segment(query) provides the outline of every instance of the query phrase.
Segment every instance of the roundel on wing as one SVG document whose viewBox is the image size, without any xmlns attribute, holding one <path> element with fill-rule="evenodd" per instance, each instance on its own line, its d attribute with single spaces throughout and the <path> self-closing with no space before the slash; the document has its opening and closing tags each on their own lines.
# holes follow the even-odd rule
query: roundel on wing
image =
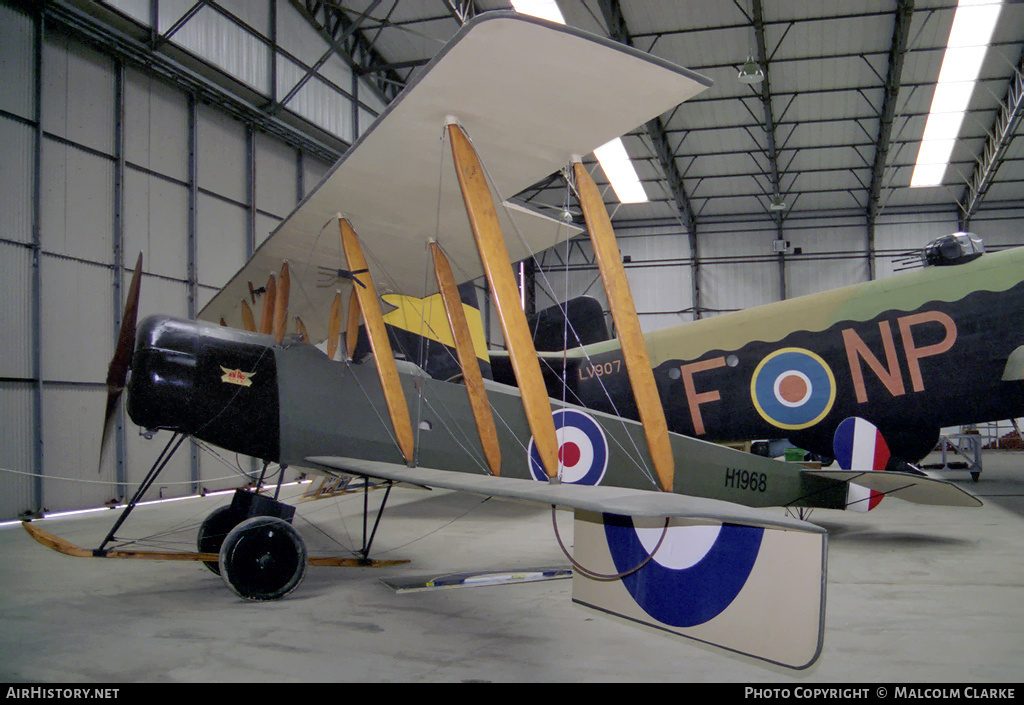
<svg viewBox="0 0 1024 705">
<path fill-rule="evenodd" d="M 751 383 L 751 398 L 760 416 L 776 427 L 791 430 L 797 430 L 813 426 L 824 418 L 832 408 L 836 395 L 836 387 L 834 375 L 823 359 L 810 351 L 799 348 L 785 348 L 775 351 L 763 359 L 754 371 Z"/>
<path fill-rule="evenodd" d="M 760 548 L 764 530 L 758 527 L 722 524 L 713 526 L 678 526 L 668 528 L 664 540 L 652 559 L 639 570 L 623 578 L 623 584 L 636 602 L 648 615 L 669 626 L 682 628 L 700 625 L 721 614 L 738 596 L 752 571 Z M 606 538 L 616 570 L 626 572 L 643 562 L 661 539 L 663 528 L 637 529 L 628 517 L 604 515 Z"/>
<path fill-rule="evenodd" d="M 578 410 L 570 409 L 561 409 L 553 413 L 559 447 L 558 452 L 559 464 L 558 475 L 563 483 L 593 485 L 600 484 L 607 468 L 608 458 L 608 444 L 602 428 L 591 416 Z M 532 478 L 547 482 L 548 478 L 532 437 L 529 446 L 529 463 Z"/>
</svg>

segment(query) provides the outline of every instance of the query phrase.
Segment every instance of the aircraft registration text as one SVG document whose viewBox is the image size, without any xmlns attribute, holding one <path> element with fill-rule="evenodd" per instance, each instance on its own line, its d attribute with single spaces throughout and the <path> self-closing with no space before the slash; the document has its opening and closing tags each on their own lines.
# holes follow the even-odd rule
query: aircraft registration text
<svg viewBox="0 0 1024 705">
<path fill-rule="evenodd" d="M 726 470 L 724 486 L 728 488 L 755 491 L 761 493 L 767 491 L 767 475 L 763 473 L 729 468 Z"/>
<path fill-rule="evenodd" d="M 621 358 L 603 363 L 588 365 L 580 368 L 578 374 L 580 380 L 584 380 L 613 374 L 621 371 L 622 362 Z"/>
</svg>

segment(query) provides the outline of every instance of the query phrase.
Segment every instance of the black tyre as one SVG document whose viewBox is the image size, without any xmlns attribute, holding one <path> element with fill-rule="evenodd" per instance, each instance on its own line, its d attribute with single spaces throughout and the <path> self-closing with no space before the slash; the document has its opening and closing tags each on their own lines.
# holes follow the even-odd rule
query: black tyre
<svg viewBox="0 0 1024 705">
<path fill-rule="evenodd" d="M 197 536 L 197 547 L 199 552 L 219 554 L 224 540 L 228 533 L 240 523 L 241 518 L 233 511 L 231 505 L 226 505 L 215 510 L 203 521 Z M 219 563 L 215 561 L 205 561 L 204 565 L 214 573 L 220 575 Z"/>
<path fill-rule="evenodd" d="M 307 552 L 303 541 L 298 533 L 289 523 L 274 517 L 261 516 L 248 519 L 239 524 L 227 534 L 220 549 L 220 573 L 225 582 L 234 593 L 244 599 L 257 601 L 278 599 L 289 593 L 301 582 L 306 568 Z"/>
</svg>

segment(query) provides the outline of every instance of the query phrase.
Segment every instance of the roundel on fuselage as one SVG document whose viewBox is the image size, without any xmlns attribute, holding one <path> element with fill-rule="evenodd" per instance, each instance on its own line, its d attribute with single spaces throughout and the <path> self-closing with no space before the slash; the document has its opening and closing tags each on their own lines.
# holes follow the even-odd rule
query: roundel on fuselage
<svg viewBox="0 0 1024 705">
<path fill-rule="evenodd" d="M 771 424 L 782 429 L 795 430 L 807 428 L 816 424 L 826 416 L 832 408 L 836 395 L 835 378 L 830 368 L 820 356 L 802 348 L 782 348 L 771 353 L 761 361 L 755 370 L 751 382 L 751 398 L 758 413 Z"/>
<path fill-rule="evenodd" d="M 574 409 L 560 409 L 553 413 L 559 447 L 558 452 L 559 465 L 558 474 L 561 481 L 568 484 L 599 485 L 603 478 L 608 464 L 608 444 L 603 430 L 597 421 L 589 415 Z M 533 438 L 531 438 L 528 451 L 531 474 L 535 480 L 546 481 L 547 477 Z"/>
</svg>

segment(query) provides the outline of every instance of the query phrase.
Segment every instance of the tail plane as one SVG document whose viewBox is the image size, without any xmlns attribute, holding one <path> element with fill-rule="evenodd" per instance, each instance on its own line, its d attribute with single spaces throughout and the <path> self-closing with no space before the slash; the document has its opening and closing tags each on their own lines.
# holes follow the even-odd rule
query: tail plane
<svg viewBox="0 0 1024 705">
<path fill-rule="evenodd" d="M 978 498 L 951 482 L 930 477 L 920 472 L 884 471 L 889 459 L 889 452 L 884 439 L 876 427 L 865 419 L 852 417 L 841 422 L 834 436 L 834 453 L 841 470 L 805 470 L 804 474 L 847 483 L 847 510 L 867 511 L 876 507 L 884 496 L 890 495 L 914 503 L 947 506 L 980 507 L 982 503 Z"/>
</svg>

